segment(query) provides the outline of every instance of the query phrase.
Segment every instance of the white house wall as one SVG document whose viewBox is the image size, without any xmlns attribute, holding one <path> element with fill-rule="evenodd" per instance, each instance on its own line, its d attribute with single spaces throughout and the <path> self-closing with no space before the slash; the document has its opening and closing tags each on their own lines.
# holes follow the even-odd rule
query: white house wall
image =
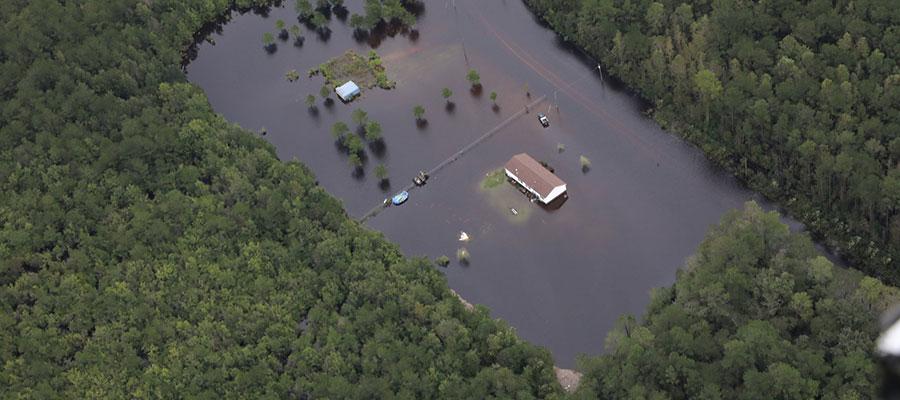
<svg viewBox="0 0 900 400">
<path fill-rule="evenodd" d="M 546 198 L 542 196 L 535 190 L 526 184 L 513 173 L 507 169 L 504 169 L 507 176 L 513 179 L 528 190 L 528 191 L 537 196 L 540 201 L 544 203 L 548 203 L 566 191 L 566 185 L 561 185 L 556 187 L 550 192 Z"/>
<path fill-rule="evenodd" d="M 566 192 L 567 188 L 566 189 L 566 185 L 562 185 L 555 187 L 548 195 L 545 200 L 541 199 L 546 203 L 548 203 L 552 201 L 559 196 Z"/>
</svg>

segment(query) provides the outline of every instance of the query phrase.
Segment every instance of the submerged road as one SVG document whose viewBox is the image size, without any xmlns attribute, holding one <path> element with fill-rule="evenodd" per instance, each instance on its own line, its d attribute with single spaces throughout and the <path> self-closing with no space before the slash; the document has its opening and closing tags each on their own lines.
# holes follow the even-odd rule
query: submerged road
<svg viewBox="0 0 900 400">
<path fill-rule="evenodd" d="M 488 131 L 428 171 L 426 171 L 429 177 L 433 177 L 445 167 L 456 161 L 466 153 L 474 148 L 501 130 L 515 120 L 525 114 L 530 112 L 534 107 L 545 99 L 547 95 L 541 95 L 533 101 Z M 378 214 L 381 210 L 390 206 L 389 202 L 386 201 L 380 205 L 374 207 L 360 218 L 359 222 L 364 223 L 369 219 Z M 415 184 L 411 183 L 398 191 L 398 193 L 404 191 L 408 192 L 417 187 Z"/>
<path fill-rule="evenodd" d="M 466 6 L 462 6 L 463 11 L 471 18 L 476 20 L 508 51 L 539 76 L 569 97 L 587 111 L 610 123 L 614 132 L 629 140 L 632 144 L 641 148 L 652 156 L 658 163 L 663 157 L 671 160 L 671 156 L 660 152 L 645 139 L 628 129 L 620 119 L 605 110 L 578 90 L 573 84 L 581 79 L 567 83 L 552 69 L 547 67 L 520 45 L 507 38 L 500 32 L 480 13 L 471 13 Z"/>
</svg>

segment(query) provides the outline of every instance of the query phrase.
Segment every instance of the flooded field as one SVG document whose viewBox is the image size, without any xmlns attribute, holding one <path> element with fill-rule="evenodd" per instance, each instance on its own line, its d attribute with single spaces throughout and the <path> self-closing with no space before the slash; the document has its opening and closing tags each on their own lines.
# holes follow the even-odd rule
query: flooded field
<svg viewBox="0 0 900 400">
<path fill-rule="evenodd" d="M 328 40 L 305 28 L 302 48 L 277 39 L 277 50 L 270 54 L 263 49 L 262 34 L 275 31 L 275 20 L 296 23 L 293 2 L 264 14 L 237 14 L 206 42 L 198 46 L 196 59 L 187 66 L 188 79 L 204 89 L 214 109 L 231 121 L 256 132 L 264 129 L 282 160 L 299 159 L 314 171 L 322 186 L 342 201 L 349 214 L 357 219 L 407 185 L 419 170 L 430 170 L 484 134 L 496 129 L 493 135 L 432 176 L 427 185 L 410 191 L 409 201 L 398 207 L 389 207 L 366 221 L 366 225 L 385 234 L 409 256 L 450 256 L 451 263 L 444 271 L 452 288 L 469 301 L 485 305 L 516 328 L 523 338 L 550 349 L 560 366 L 572 367 L 577 353 L 602 353 L 604 337 L 622 313 L 640 314 L 648 302 L 650 288 L 672 284 L 676 271 L 722 214 L 752 199 L 765 203 L 726 174 L 710 165 L 698 150 L 662 130 L 642 114 L 641 102 L 598 74 L 596 65 L 575 53 L 535 19 L 519 0 L 461 0 L 428 2 L 418 19 L 417 32 L 359 42 L 346 22 L 332 15 Z M 394 90 L 370 89 L 350 104 L 324 105 L 318 96 L 322 77 L 307 78 L 306 71 L 350 49 L 366 55 L 373 45 L 383 60 L 389 78 L 398 82 Z M 521 151 L 549 164 L 568 185 L 568 200 L 558 209 L 548 210 L 531 203 L 506 182 L 492 189 L 482 189 L 482 179 Z M 367 148 L 362 171 L 355 171 L 329 131 L 338 120 L 355 128 L 350 112 L 360 107 L 383 126 L 384 148 Z M 473 94 L 465 74 L 470 68 L 478 70 L 483 89 Z M 373 170 L 381 162 L 389 169 L 389 185 L 380 184 Z M 459 265 L 454 256 L 463 244 L 471 254 L 469 265 Z M 412 109 L 422 104 L 427 122 L 417 124 Z M 544 130 L 537 121 L 536 112 L 547 113 L 552 125 Z M 304 101 L 309 94 L 317 95 L 317 111 L 310 111 Z M 440 94 L 443 87 L 453 90 L 450 108 Z M 288 83 L 284 74 L 295 68 L 301 79 Z M 350 12 L 361 12 L 361 1 L 347 1 Z M 579 160 L 582 155 L 591 160 L 591 170 L 584 172 Z M 461 230 L 472 238 L 466 245 L 457 241 Z M 496 108 L 489 93 L 497 92 Z"/>
</svg>

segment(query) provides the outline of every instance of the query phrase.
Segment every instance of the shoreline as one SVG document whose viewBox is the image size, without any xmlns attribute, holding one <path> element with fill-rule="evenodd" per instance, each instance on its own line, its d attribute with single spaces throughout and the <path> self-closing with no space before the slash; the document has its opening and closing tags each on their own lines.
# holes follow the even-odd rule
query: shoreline
<svg viewBox="0 0 900 400">
<path fill-rule="evenodd" d="M 561 387 L 568 393 L 574 392 L 578 387 L 583 376 L 582 373 L 572 369 L 568 369 L 560 368 L 554 365 L 553 367 L 556 378 Z M 463 305 L 467 311 L 474 311 L 475 307 L 474 305 L 466 300 L 453 289 L 448 289 Z"/>
</svg>

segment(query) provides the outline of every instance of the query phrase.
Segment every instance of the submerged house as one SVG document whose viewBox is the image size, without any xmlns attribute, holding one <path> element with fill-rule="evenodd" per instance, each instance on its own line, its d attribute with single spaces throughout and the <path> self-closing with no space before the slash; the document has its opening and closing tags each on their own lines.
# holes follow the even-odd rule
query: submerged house
<svg viewBox="0 0 900 400">
<path fill-rule="evenodd" d="M 566 183 L 526 153 L 522 153 L 514 156 L 505 164 L 505 172 L 508 177 L 514 180 L 536 197 L 540 201 L 545 204 L 549 203 L 567 191 Z"/>
<path fill-rule="evenodd" d="M 360 88 L 353 81 L 349 81 L 344 84 L 335 88 L 335 92 L 342 101 L 348 102 L 360 94 Z"/>
</svg>

